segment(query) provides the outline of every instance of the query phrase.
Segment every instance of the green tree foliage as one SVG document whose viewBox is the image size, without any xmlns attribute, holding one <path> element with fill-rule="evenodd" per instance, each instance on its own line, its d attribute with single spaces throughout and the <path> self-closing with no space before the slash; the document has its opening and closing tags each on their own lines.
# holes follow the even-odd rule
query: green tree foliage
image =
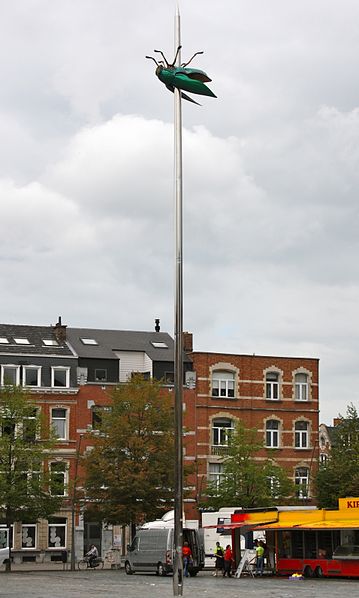
<svg viewBox="0 0 359 598">
<path fill-rule="evenodd" d="M 174 433 L 174 420 L 171 397 L 162 392 L 158 382 L 144 379 L 140 376 L 135 376 L 132 380 L 116 389 L 113 394 L 111 410 L 103 415 L 99 436 L 93 439 L 95 446 L 86 459 L 86 492 L 91 505 L 89 508 L 96 516 L 109 523 L 124 524 L 137 524 L 145 520 L 152 520 L 162 516 L 166 510 L 173 507 Z"/>
<path fill-rule="evenodd" d="M 318 472 L 316 481 L 318 504 L 320 508 L 338 508 L 338 498 L 350 496 L 359 496 L 359 417 L 356 409 L 352 403 L 347 408 L 346 416 L 339 415 L 339 422 L 335 427 L 333 431 L 332 445 L 329 457 L 326 463 L 320 465 Z"/>
<path fill-rule="evenodd" d="M 218 509 L 222 507 L 237 505 L 244 508 L 264 507 L 288 502 L 288 497 L 293 495 L 293 485 L 282 468 L 277 465 L 271 455 L 264 459 L 259 461 L 255 459 L 256 455 L 264 446 L 258 442 L 258 434 L 256 429 L 246 429 L 242 422 L 238 422 L 234 431 L 229 437 L 227 454 L 224 458 L 222 480 L 220 484 L 209 483 L 207 487 L 208 505 Z"/>
<path fill-rule="evenodd" d="M 0 392 L 0 516 L 2 521 L 9 529 L 16 521 L 33 522 L 40 518 L 46 518 L 59 508 L 61 501 L 59 497 L 50 495 L 50 480 L 44 463 L 48 458 L 54 444 L 50 431 L 45 429 L 45 425 L 38 410 L 32 400 L 19 387 L 5 386 Z M 11 560 L 6 569 L 10 570 Z"/>
</svg>

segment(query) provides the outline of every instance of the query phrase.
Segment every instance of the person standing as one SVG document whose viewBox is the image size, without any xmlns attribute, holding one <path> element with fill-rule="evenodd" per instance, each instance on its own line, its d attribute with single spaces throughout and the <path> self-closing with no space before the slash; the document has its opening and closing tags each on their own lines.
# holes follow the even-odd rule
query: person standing
<svg viewBox="0 0 359 598">
<path fill-rule="evenodd" d="M 189 546 L 188 542 L 184 542 L 182 550 L 183 559 L 184 573 L 184 577 L 188 577 L 189 574 L 188 569 L 189 564 L 192 562 L 192 552 L 190 547 Z"/>
<path fill-rule="evenodd" d="M 212 576 L 218 576 L 219 573 L 223 570 L 224 564 L 224 550 L 219 541 L 216 542 L 216 547 L 214 553 L 214 554 L 216 558 L 215 567 L 215 571 Z"/>
<path fill-rule="evenodd" d="M 256 574 L 261 576 L 263 575 L 264 563 L 264 554 L 265 550 L 264 549 L 263 543 L 261 540 L 257 542 L 256 549 Z"/>
<path fill-rule="evenodd" d="M 223 578 L 227 574 L 228 577 L 231 577 L 232 564 L 233 556 L 232 550 L 230 545 L 227 545 L 224 554 L 224 561 Z"/>
</svg>

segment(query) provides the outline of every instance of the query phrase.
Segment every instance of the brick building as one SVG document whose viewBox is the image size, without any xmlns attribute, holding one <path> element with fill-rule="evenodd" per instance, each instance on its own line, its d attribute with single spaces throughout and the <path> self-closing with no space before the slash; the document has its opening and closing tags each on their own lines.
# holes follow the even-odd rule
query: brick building
<svg viewBox="0 0 359 598">
<path fill-rule="evenodd" d="M 35 399 L 42 412 L 57 432 L 58 442 L 55 453 L 49 465 L 63 480 L 63 507 L 51 520 L 15 525 L 13 540 L 15 560 L 55 560 L 61 558 L 61 550 L 71 548 L 72 528 L 72 498 L 69 494 L 69 481 L 75 481 L 79 455 L 91 447 L 91 433 L 95 434 L 102 410 L 109 405 L 112 387 L 125 382 L 133 372 L 163 380 L 165 389 L 172 393 L 174 374 L 174 342 L 169 335 L 160 331 L 158 321 L 153 332 L 127 331 L 73 328 L 63 325 L 60 318 L 55 326 L 0 325 L 0 384 L 10 383 L 22 385 Z M 283 466 L 298 485 L 298 492 L 304 501 L 311 500 L 310 480 L 318 461 L 318 360 L 305 358 L 270 357 L 193 352 L 192 334 L 184 333 L 184 428 L 184 460 L 194 464 L 194 472 L 189 481 L 193 494 L 185 503 L 186 519 L 199 520 L 198 506 L 203 497 L 207 479 L 220 483 L 228 432 L 240 418 L 248 427 L 256 427 L 266 446 L 274 450 L 277 463 Z M 113 544 L 113 530 L 76 513 L 74 534 L 76 555 L 80 557 L 92 542 L 104 553 Z"/>
<path fill-rule="evenodd" d="M 185 411 L 184 424 L 186 431 L 185 460 L 195 463 L 196 472 L 192 479 L 194 491 L 194 500 L 188 504 L 187 511 L 190 518 L 198 518 L 198 505 L 201 501 L 207 478 L 219 484 L 223 473 L 223 459 L 228 441 L 228 433 L 239 419 L 249 428 L 257 428 L 259 440 L 263 440 L 264 448 L 260 457 L 266 458 L 266 448 L 270 449 L 275 461 L 285 469 L 297 486 L 297 496 L 306 503 L 311 502 L 311 479 L 317 468 L 319 449 L 318 442 L 319 416 L 318 393 L 318 359 L 190 352 L 197 388 L 185 391 Z"/>
</svg>

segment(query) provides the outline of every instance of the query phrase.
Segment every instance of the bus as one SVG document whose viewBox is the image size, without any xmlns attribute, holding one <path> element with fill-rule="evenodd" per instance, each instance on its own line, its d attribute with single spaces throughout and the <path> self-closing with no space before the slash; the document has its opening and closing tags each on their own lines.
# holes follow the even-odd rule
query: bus
<svg viewBox="0 0 359 598">
<path fill-rule="evenodd" d="M 333 510 L 310 508 L 301 510 L 295 507 L 249 510 L 241 514 L 241 520 L 235 521 L 236 517 L 232 516 L 232 532 L 234 536 L 233 546 L 239 545 L 235 538 L 246 529 L 259 531 L 265 533 L 266 543 L 273 556 L 273 570 L 275 574 L 288 576 L 299 573 L 305 577 L 359 577 L 359 498 L 351 498 L 339 499 L 339 509 Z"/>
</svg>

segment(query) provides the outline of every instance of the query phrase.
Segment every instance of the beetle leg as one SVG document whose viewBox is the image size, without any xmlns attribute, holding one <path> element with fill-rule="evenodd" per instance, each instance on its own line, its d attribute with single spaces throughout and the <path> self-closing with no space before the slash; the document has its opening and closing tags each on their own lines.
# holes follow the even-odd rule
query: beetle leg
<svg viewBox="0 0 359 598">
<path fill-rule="evenodd" d="M 146 59 L 150 59 L 154 61 L 155 62 L 158 67 L 159 65 L 157 61 L 154 57 L 149 56 L 145 56 Z"/>
<path fill-rule="evenodd" d="M 176 52 L 172 65 L 169 66 L 175 66 L 176 61 L 180 50 L 181 50 L 182 46 L 180 45 L 179 45 Z"/>
<path fill-rule="evenodd" d="M 181 64 L 181 67 L 186 67 L 194 58 L 196 56 L 200 54 L 201 54 L 205 53 L 203 51 L 199 51 L 197 52 L 192 56 L 188 62 Z"/>
<path fill-rule="evenodd" d="M 164 60 L 167 67 L 169 67 L 170 66 L 162 51 L 158 50 L 154 50 L 154 52 L 159 53 L 161 54 Z"/>
</svg>

